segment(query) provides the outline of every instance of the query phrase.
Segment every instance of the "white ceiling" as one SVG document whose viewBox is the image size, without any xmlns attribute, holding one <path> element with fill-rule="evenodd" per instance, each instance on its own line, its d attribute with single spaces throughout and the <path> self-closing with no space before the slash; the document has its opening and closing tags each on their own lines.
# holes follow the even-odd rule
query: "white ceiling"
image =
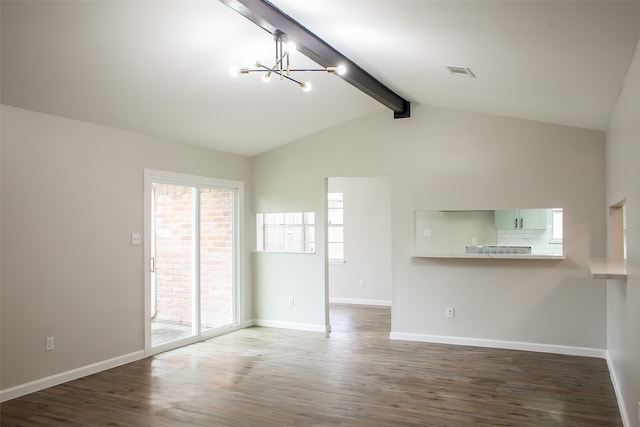
<svg viewBox="0 0 640 427">
<path fill-rule="evenodd" d="M 1 94 L 3 103 L 29 109 L 130 130 L 244 155 L 254 155 L 384 107 L 335 76 L 309 72 L 301 78 L 312 82 L 315 89 L 307 94 L 288 81 L 263 84 L 257 74 L 232 78 L 228 72 L 230 65 L 248 66 L 257 59 L 270 63 L 274 46 L 270 35 L 217 0 L 207 1 L 1 1 Z M 273 0 L 273 3 L 406 99 L 416 104 L 435 105 L 595 129 L 605 130 L 640 35 L 640 1 L 493 1 L 311 0 Z M 445 65 L 467 66 L 478 76 L 474 79 L 450 75 Z M 299 54 L 292 59 L 295 66 L 314 65 Z"/>
</svg>

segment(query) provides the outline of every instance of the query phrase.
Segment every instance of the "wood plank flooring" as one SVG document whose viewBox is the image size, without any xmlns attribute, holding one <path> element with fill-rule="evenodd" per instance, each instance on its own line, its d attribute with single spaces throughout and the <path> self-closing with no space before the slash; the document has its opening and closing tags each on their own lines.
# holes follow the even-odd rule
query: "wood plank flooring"
<svg viewBox="0 0 640 427">
<path fill-rule="evenodd" d="M 267 328 L 250 328 L 93 375 L 3 403 L 0 408 L 0 425 L 4 426 L 244 426 L 615 426 L 622 426 L 614 393 L 605 361 L 600 359 L 515 351 L 388 340 L 390 313 L 388 308 L 334 305 L 331 312 L 333 332 L 329 335 Z"/>
</svg>

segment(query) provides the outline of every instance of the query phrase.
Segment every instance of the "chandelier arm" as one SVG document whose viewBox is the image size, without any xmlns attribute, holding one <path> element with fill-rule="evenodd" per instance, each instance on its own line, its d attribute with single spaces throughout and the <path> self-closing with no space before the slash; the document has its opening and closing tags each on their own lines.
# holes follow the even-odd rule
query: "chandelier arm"
<svg viewBox="0 0 640 427">
<path fill-rule="evenodd" d="M 285 74 L 282 74 L 282 78 L 283 76 L 284 78 L 294 82 L 301 86 L 303 85 L 303 83 Z"/>
<path fill-rule="evenodd" d="M 290 69 L 291 72 L 305 72 L 310 71 L 327 72 L 327 69 L 325 68 L 302 68 L 298 69 Z"/>
<path fill-rule="evenodd" d="M 279 55 L 280 59 L 278 60 L 277 61 L 278 68 L 280 72 L 280 76 L 282 76 L 282 70 L 283 60 L 285 56 L 285 54 L 283 50 L 283 44 L 282 40 L 279 36 L 277 40 L 276 39 L 276 44 L 279 48 Z M 277 56 L 276 59 L 278 58 Z"/>
<path fill-rule="evenodd" d="M 249 69 L 244 69 L 248 72 L 259 72 L 268 71 L 273 72 L 278 74 L 279 70 L 275 68 L 270 68 L 266 66 L 262 65 L 261 64 L 261 68 Z M 303 68 L 299 69 L 290 69 L 291 72 L 327 72 L 327 69 L 323 68 L 312 69 L 310 68 Z"/>
<path fill-rule="evenodd" d="M 290 75 L 290 57 L 288 52 L 287 51 L 286 58 L 286 67 L 287 75 Z"/>
<path fill-rule="evenodd" d="M 273 72 L 277 71 L 278 70 L 282 71 L 282 62 L 286 55 L 288 59 L 288 54 L 283 54 L 278 60 L 278 57 L 276 57 L 276 61 L 272 69 L 267 67 L 263 64 L 261 64 L 261 68 L 262 67 Z"/>
<path fill-rule="evenodd" d="M 283 78 L 287 79 L 296 83 L 299 85 L 302 85 L 303 83 L 285 74 L 287 73 L 284 72 L 280 73 L 277 69 L 272 72 L 279 75 Z"/>
<path fill-rule="evenodd" d="M 260 68 L 258 69 L 254 69 L 254 71 L 262 71 L 266 70 L 267 71 L 272 72 L 276 71 L 275 66 L 275 64 L 273 68 L 270 68 L 262 64 L 260 64 Z"/>
<path fill-rule="evenodd" d="M 271 69 L 265 66 L 262 66 L 262 68 L 252 69 L 245 69 L 245 74 L 247 73 L 258 72 L 262 72 L 266 71 L 271 72 L 296 83 L 299 85 L 303 85 L 303 83 L 287 75 L 283 72 L 282 74 L 278 69 Z M 323 70 L 317 69 L 319 70 L 302 70 L 305 71 L 325 71 Z"/>
<path fill-rule="evenodd" d="M 266 71 L 271 72 L 278 73 L 278 63 L 276 63 L 271 69 L 260 62 L 255 63 L 257 64 L 255 65 L 259 67 L 258 69 L 250 69 L 247 71 L 251 72 Z"/>
<path fill-rule="evenodd" d="M 279 48 L 280 47 L 281 50 L 281 45 L 279 46 L 277 35 L 275 39 L 275 63 L 273 67 L 272 71 L 275 70 L 275 69 L 282 60 L 281 52 L 280 52 Z"/>
</svg>

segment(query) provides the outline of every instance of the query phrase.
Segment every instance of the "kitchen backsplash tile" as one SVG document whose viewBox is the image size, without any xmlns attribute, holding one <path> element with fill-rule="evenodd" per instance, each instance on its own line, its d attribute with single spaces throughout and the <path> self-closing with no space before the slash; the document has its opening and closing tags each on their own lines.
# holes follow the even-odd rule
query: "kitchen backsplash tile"
<svg viewBox="0 0 640 427">
<path fill-rule="evenodd" d="M 562 243 L 552 243 L 552 230 L 550 226 L 545 230 L 497 230 L 497 245 L 512 246 L 531 246 L 532 253 L 544 255 L 562 255 L 563 251 L 563 247 Z"/>
</svg>

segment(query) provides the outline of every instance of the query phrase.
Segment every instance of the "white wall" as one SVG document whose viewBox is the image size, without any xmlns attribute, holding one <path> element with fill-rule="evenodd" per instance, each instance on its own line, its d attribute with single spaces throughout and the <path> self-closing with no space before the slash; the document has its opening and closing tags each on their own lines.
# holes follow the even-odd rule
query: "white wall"
<svg viewBox="0 0 640 427">
<path fill-rule="evenodd" d="M 317 223 L 324 223 L 324 178 L 334 176 L 391 176 L 392 264 L 392 331 L 396 334 L 413 334 L 413 338 L 454 337 L 532 343 L 604 350 L 606 343 L 606 289 L 604 280 L 591 280 L 587 260 L 592 256 L 603 256 L 605 249 L 605 134 L 601 132 L 440 108 L 416 106 L 410 119 L 393 120 L 390 111 L 380 111 L 252 158 L 252 177 L 256 211 L 308 210 L 317 212 Z M 432 260 L 412 257 L 413 211 L 417 209 L 504 209 L 515 206 L 526 208 L 551 206 L 564 208 L 566 261 L 471 260 Z M 297 301 L 304 301 L 305 310 L 287 310 L 283 290 L 287 284 L 265 278 L 276 269 L 291 269 L 288 263 L 273 264 L 267 258 L 254 267 L 257 315 L 264 319 L 294 323 L 303 321 L 323 326 L 327 318 L 322 293 L 326 295 L 323 234 L 318 233 L 318 254 L 305 258 L 305 269 L 296 277 L 287 277 L 287 283 L 297 283 Z M 456 307 L 456 318 L 452 320 L 445 317 L 446 306 Z"/>
<path fill-rule="evenodd" d="M 391 209 L 390 200 L 391 192 L 389 177 L 376 177 L 346 178 L 336 177 L 328 179 L 329 192 L 342 192 L 344 200 L 344 230 L 345 264 L 329 264 L 329 295 L 331 301 L 358 304 L 391 305 Z M 359 286 L 364 280 L 364 287 Z"/>
<path fill-rule="evenodd" d="M 249 159 L 115 129 L 2 105 L 2 152 L 1 177 L 2 188 L 1 351 L 1 386 L 3 390 L 47 377 L 144 350 L 144 275 L 143 246 L 130 245 L 130 233 L 143 231 L 143 169 L 147 168 L 249 182 Z M 245 261 L 244 307 L 246 320 L 253 317 L 249 270 Z M 55 336 L 55 351 L 43 351 L 46 336 Z M 249 229 L 246 234 L 247 241 L 254 241 L 254 233 Z M 248 251 L 242 255 L 248 262 Z M 250 192 L 244 195 L 250 201 Z"/>
<path fill-rule="evenodd" d="M 414 253 L 419 254 L 441 255 L 464 254 L 468 245 L 496 245 L 497 235 L 494 218 L 494 211 L 490 210 L 452 211 L 427 210 L 416 210 L 414 216 Z"/>
<path fill-rule="evenodd" d="M 610 359 L 619 392 L 619 398 L 624 404 L 624 411 L 631 426 L 640 426 L 638 404 L 640 397 L 640 280 L 638 274 L 640 267 L 640 110 L 640 43 L 629 70 L 610 125 L 610 130 L 607 136 L 607 205 L 600 208 L 605 212 L 607 207 L 625 199 L 627 220 L 627 261 L 628 277 L 626 281 L 610 280 L 607 284 L 608 305 L 607 310 L 608 319 L 607 344 Z"/>
</svg>

